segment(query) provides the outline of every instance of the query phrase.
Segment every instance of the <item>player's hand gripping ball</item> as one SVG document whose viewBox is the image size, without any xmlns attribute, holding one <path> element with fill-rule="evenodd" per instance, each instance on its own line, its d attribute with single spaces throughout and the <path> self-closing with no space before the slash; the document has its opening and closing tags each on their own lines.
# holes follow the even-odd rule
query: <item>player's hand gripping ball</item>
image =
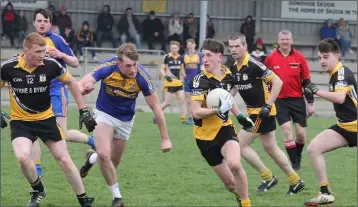
<svg viewBox="0 0 358 207">
<path fill-rule="evenodd" d="M 231 95 L 227 90 L 221 88 L 217 88 L 215 89 L 210 91 L 207 96 L 206 99 L 206 103 L 208 108 L 215 108 L 219 111 L 217 112 L 223 114 L 230 110 L 232 106 L 234 101 L 232 96 Z"/>
</svg>

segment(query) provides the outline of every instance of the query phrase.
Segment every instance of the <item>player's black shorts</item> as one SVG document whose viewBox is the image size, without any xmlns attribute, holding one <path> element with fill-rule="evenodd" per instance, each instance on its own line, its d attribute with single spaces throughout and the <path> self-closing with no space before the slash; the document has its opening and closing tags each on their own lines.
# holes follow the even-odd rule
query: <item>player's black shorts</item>
<svg viewBox="0 0 358 207">
<path fill-rule="evenodd" d="M 255 129 L 255 133 L 263 134 L 268 133 L 272 131 L 276 130 L 276 123 L 275 116 L 264 117 L 260 119 L 262 120 L 258 120 L 257 121 L 258 117 L 255 113 L 255 115 L 251 115 L 249 116 L 251 120 L 255 123 L 255 126 L 251 132 L 254 132 Z"/>
<path fill-rule="evenodd" d="M 227 141 L 232 140 L 238 141 L 234 127 L 231 125 L 227 126 L 224 126 L 220 129 L 218 133 L 214 139 L 210 141 L 196 139 L 197 145 L 200 150 L 202 155 L 210 166 L 215 166 L 221 164 L 224 157 L 223 157 L 221 153 L 221 149 Z"/>
<path fill-rule="evenodd" d="M 303 97 L 299 97 L 297 98 L 288 98 L 276 99 L 275 104 L 276 105 L 277 113 L 276 118 L 280 126 L 285 123 L 292 120 L 294 123 L 298 123 L 299 124 L 303 127 L 307 127 L 307 118 L 306 105 L 305 101 Z"/>
<path fill-rule="evenodd" d="M 10 121 L 11 137 L 11 141 L 19 137 L 24 137 L 29 139 L 33 142 L 37 140 L 37 138 L 39 138 L 44 142 L 48 141 L 52 141 L 56 142 L 64 139 L 64 137 L 61 130 L 59 125 L 57 124 L 55 116 L 44 120 L 34 121 L 28 121 L 14 120 Z"/>
<path fill-rule="evenodd" d="M 346 139 L 349 145 L 349 147 L 357 147 L 357 132 L 350 132 L 342 128 L 336 124 L 334 125 L 333 125 L 328 129 L 330 129 L 336 132 L 341 135 L 344 139 Z"/>
<path fill-rule="evenodd" d="M 183 90 L 183 86 L 172 86 L 168 87 L 165 87 L 165 91 L 171 93 L 175 93 L 179 91 Z"/>
</svg>

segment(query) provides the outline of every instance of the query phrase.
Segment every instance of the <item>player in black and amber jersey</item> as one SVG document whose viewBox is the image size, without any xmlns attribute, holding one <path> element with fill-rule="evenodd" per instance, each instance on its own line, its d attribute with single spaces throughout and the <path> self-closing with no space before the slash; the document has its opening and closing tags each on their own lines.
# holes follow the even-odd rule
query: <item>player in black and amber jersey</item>
<svg viewBox="0 0 358 207">
<path fill-rule="evenodd" d="M 5 82 L 9 85 L 10 107 L 10 118 L 11 140 L 15 155 L 21 167 L 22 172 L 29 182 L 32 188 L 31 195 L 28 206 L 38 206 L 41 201 L 45 196 L 44 187 L 39 176 L 37 175 L 35 165 L 30 156 L 32 149 L 33 142 L 40 138 L 48 147 L 56 161 L 64 172 L 70 184 L 77 195 L 78 200 L 81 206 L 92 206 L 93 198 L 87 198 L 79 173 L 68 152 L 65 140 L 61 129 L 57 123 L 52 109 L 50 97 L 50 81 L 57 79 L 67 84 L 71 91 L 80 111 L 80 129 L 83 123 L 84 123 L 89 131 L 93 130 L 96 124 L 94 119 L 84 103 L 80 90 L 76 81 L 64 67 L 54 59 L 50 58 L 45 58 L 46 46 L 46 41 L 42 36 L 36 33 L 31 33 L 24 39 L 24 47 L 22 55 L 4 62 L 0 70 L 1 85 L 3 86 Z"/>
<path fill-rule="evenodd" d="M 161 105 L 162 110 L 163 110 L 170 105 L 171 101 L 172 94 L 176 95 L 180 105 L 179 106 L 181 118 L 181 123 L 186 124 L 185 109 L 185 96 L 183 88 L 183 83 L 180 76 L 181 67 L 183 67 L 183 64 L 181 60 L 180 54 L 178 53 L 180 48 L 180 43 L 175 41 L 170 41 L 170 53 L 164 56 L 164 60 L 161 69 L 161 74 L 165 77 L 164 86 L 165 93 L 164 96 L 164 101 Z M 154 115 L 152 118 L 154 123 L 156 122 Z"/>
<path fill-rule="evenodd" d="M 261 63 L 257 61 L 248 54 L 246 40 L 244 34 L 234 34 L 229 37 L 229 45 L 232 55 L 236 61 L 231 68 L 232 73 L 235 78 L 235 87 L 232 91 L 234 96 L 238 91 L 246 104 L 249 117 L 255 122 L 255 126 L 251 131 L 243 129 L 239 132 L 238 136 L 240 143 L 242 156 L 249 164 L 255 168 L 260 175 L 262 181 L 256 192 L 265 192 L 278 183 L 277 178 L 272 173 L 264 164 L 256 152 L 249 146 L 259 134 L 260 140 L 265 150 L 268 154 L 279 166 L 287 176 L 290 184 L 287 194 L 296 194 L 304 188 L 304 184 L 291 166 L 287 157 L 282 150 L 278 147 L 275 134 L 276 124 L 275 120 L 276 110 L 274 102 L 280 91 L 282 83 L 279 77 Z M 271 92 L 269 92 L 268 83 L 272 84 Z"/>
<path fill-rule="evenodd" d="M 247 207 L 251 206 L 248 194 L 248 190 L 246 173 L 241 165 L 240 147 L 237 139 L 235 130 L 232 122 L 228 115 L 229 110 L 233 110 L 238 111 L 237 106 L 233 104 L 232 96 L 224 97 L 220 97 L 220 101 L 221 105 L 216 109 L 207 108 L 205 98 L 209 91 L 219 87 L 231 91 L 233 79 L 228 68 L 221 66 L 224 50 L 224 45 L 216 40 L 206 39 L 203 44 L 202 51 L 204 65 L 204 69 L 197 75 L 193 79 L 191 86 L 192 93 L 191 98 L 191 110 L 194 120 L 194 137 L 200 150 L 202 155 L 224 183 L 226 187 L 230 192 L 234 193 L 237 199 L 238 206 Z M 240 115 L 238 121 L 246 127 L 253 128 L 253 122 L 247 117 Z"/>
<path fill-rule="evenodd" d="M 342 147 L 357 147 L 357 82 L 351 70 L 343 65 L 339 60 L 339 55 L 340 53 L 338 44 L 332 39 L 326 39 L 321 41 L 318 45 L 320 64 L 324 71 L 329 72 L 329 91 L 325 91 L 317 88 L 316 84 L 310 83 L 305 90 L 308 93 L 315 94 L 333 103 L 335 113 L 338 120 L 336 124 L 325 130 L 316 136 L 310 143 L 307 148 L 308 152 L 314 172 L 320 184 L 320 193 L 315 197 L 305 202 L 305 206 L 315 206 L 333 203 L 335 199 L 332 195 L 328 187 L 328 180 L 323 153 L 329 152 Z"/>
</svg>

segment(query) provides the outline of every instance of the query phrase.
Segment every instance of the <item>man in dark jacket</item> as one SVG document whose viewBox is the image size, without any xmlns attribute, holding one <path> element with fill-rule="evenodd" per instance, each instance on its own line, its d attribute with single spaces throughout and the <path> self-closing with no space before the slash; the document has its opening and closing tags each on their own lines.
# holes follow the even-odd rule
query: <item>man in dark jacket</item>
<svg viewBox="0 0 358 207">
<path fill-rule="evenodd" d="M 89 30 L 89 23 L 86 21 L 84 21 L 82 25 L 80 30 L 77 33 L 77 48 L 79 52 L 80 56 L 80 59 L 79 59 L 82 63 L 83 59 L 83 47 L 93 47 L 93 32 Z M 98 62 L 98 60 L 96 56 L 95 57 L 95 52 L 94 50 L 90 50 L 94 62 Z"/>
<path fill-rule="evenodd" d="M 141 46 L 140 39 L 140 24 L 138 20 L 134 14 L 133 16 L 133 13 L 132 8 L 127 8 L 124 15 L 121 18 L 118 25 L 118 29 L 121 36 L 121 40 L 122 44 L 127 42 L 128 39 L 130 39 L 134 41 L 136 45 L 136 46 L 138 50 Z"/>
<path fill-rule="evenodd" d="M 5 35 L 10 39 L 11 46 L 14 47 L 15 47 L 14 41 L 14 37 L 16 34 L 16 26 L 18 25 L 17 20 L 18 20 L 18 16 L 16 12 L 14 10 L 13 6 L 11 2 L 9 2 L 4 9 L 1 16 L 2 26 L 2 36 Z"/>
<path fill-rule="evenodd" d="M 112 15 L 110 13 L 110 7 L 109 5 L 105 5 L 102 13 L 100 13 L 97 19 L 97 47 L 101 47 L 102 41 L 106 39 L 110 40 L 112 43 L 113 48 L 116 48 L 116 42 L 113 33 L 112 29 L 114 24 L 114 19 Z"/>
<path fill-rule="evenodd" d="M 255 24 L 252 19 L 252 16 L 250 15 L 249 14 L 246 18 L 245 22 L 241 25 L 240 32 L 245 35 L 246 39 L 246 41 L 249 53 L 250 53 L 255 49 L 253 43 L 254 43 L 255 29 Z"/>
<path fill-rule="evenodd" d="M 149 49 L 152 50 L 154 49 L 153 43 L 158 40 L 161 44 L 161 50 L 166 51 L 166 43 L 165 38 L 163 33 L 164 29 L 164 26 L 161 20 L 155 16 L 155 12 L 150 10 L 149 17 L 143 21 L 143 30 L 142 28 L 143 34 L 143 38 L 148 44 Z"/>
</svg>

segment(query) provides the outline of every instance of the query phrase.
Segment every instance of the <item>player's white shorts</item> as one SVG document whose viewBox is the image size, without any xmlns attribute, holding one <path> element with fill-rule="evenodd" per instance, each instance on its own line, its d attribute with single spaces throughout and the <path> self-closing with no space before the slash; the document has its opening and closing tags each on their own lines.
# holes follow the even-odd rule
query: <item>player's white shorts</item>
<svg viewBox="0 0 358 207">
<path fill-rule="evenodd" d="M 101 122 L 104 123 L 105 123 L 113 127 L 114 129 L 114 133 L 113 138 L 118 139 L 124 140 L 128 140 L 130 136 L 134 121 L 134 116 L 132 120 L 125 122 L 113 117 L 110 115 L 97 109 L 94 107 L 93 109 L 94 117 L 97 123 Z"/>
</svg>

